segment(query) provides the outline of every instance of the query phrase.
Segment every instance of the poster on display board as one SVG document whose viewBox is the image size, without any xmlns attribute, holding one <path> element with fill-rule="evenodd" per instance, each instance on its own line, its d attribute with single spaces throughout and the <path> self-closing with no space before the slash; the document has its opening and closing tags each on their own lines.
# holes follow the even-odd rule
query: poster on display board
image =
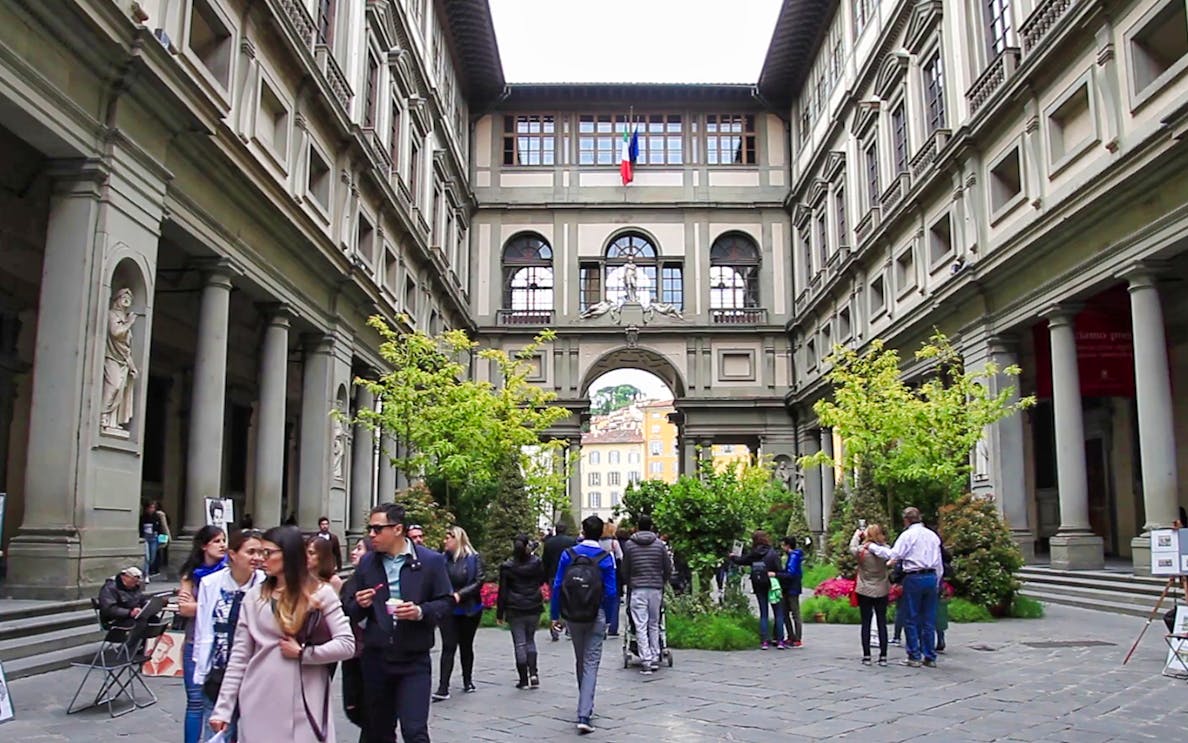
<svg viewBox="0 0 1188 743">
<path fill-rule="evenodd" d="M 207 525 L 217 526 L 225 532 L 227 531 L 227 525 L 235 522 L 234 509 L 234 500 L 227 498 L 222 499 L 210 498 L 205 498 L 207 520 L 206 521 Z"/>
<path fill-rule="evenodd" d="M 1151 555 L 1151 574 L 1157 576 L 1170 576 L 1188 575 L 1188 529 L 1153 529 L 1150 533 Z"/>
<path fill-rule="evenodd" d="M 0 725 L 15 718 L 14 707 L 8 685 L 2 661 L 0 664 Z"/>
</svg>

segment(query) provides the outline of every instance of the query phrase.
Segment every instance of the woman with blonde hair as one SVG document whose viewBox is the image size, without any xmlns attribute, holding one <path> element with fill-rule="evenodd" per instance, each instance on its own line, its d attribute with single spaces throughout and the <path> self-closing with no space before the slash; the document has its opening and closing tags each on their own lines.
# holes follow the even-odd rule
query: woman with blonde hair
<svg viewBox="0 0 1188 743">
<path fill-rule="evenodd" d="M 336 593 L 340 593 L 343 585 L 343 580 L 338 576 L 335 568 L 336 558 L 331 541 L 313 535 L 306 540 L 306 552 L 309 572 L 322 581 L 331 585 Z"/>
<path fill-rule="evenodd" d="M 850 551 L 857 559 L 856 580 L 856 591 L 861 618 L 861 638 L 863 653 L 862 664 L 871 665 L 870 633 L 872 614 L 876 622 L 880 648 L 878 664 L 885 667 L 888 644 L 886 614 L 890 587 L 887 562 L 868 550 L 867 546 L 872 543 L 885 546 L 887 541 L 883 528 L 877 524 L 871 524 L 854 532 L 849 547 Z"/>
<path fill-rule="evenodd" d="M 465 530 L 459 526 L 453 526 L 447 530 L 444 543 L 447 570 L 453 589 L 452 599 L 453 605 L 452 611 L 441 624 L 442 646 L 440 663 L 439 686 L 432 696 L 433 701 L 442 701 L 449 698 L 449 684 L 453 669 L 455 653 L 460 649 L 464 692 L 469 693 L 477 691 L 472 679 L 474 656 L 474 639 L 481 620 L 482 609 L 481 589 L 484 579 L 484 566 L 480 555 L 472 546 Z"/>
<path fill-rule="evenodd" d="M 335 590 L 309 573 L 303 537 L 297 527 L 275 527 L 264 533 L 259 544 L 267 579 L 247 592 L 241 604 L 234 644 L 210 723 L 213 731 L 223 733 L 238 706 L 238 739 L 252 743 L 320 743 L 337 740 L 330 705 L 330 665 L 354 656 L 355 640 Z"/>
<path fill-rule="evenodd" d="M 622 597 L 624 584 L 621 571 L 624 554 L 620 540 L 616 536 L 616 523 L 608 519 L 604 524 L 602 536 L 598 543 L 602 549 L 611 554 L 615 562 L 619 593 L 616 597 L 613 616 L 607 617 L 607 636 L 618 636 L 619 632 Z"/>
</svg>

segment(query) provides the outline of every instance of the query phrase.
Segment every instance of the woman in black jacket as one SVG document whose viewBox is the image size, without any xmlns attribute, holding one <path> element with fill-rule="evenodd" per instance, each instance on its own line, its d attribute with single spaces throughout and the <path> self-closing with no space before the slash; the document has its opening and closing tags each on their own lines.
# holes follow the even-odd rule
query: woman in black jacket
<svg viewBox="0 0 1188 743">
<path fill-rule="evenodd" d="M 528 537 L 520 534 L 513 542 L 513 556 L 500 566 L 499 588 L 496 606 L 496 619 L 501 625 L 506 621 L 509 625 L 514 645 L 515 660 L 519 679 L 516 688 L 538 688 L 537 653 L 534 637 L 543 609 L 543 600 L 541 587 L 545 580 L 545 572 L 541 560 L 531 553 Z"/>
<path fill-rule="evenodd" d="M 778 650 L 786 647 L 783 638 L 783 612 L 781 603 L 769 603 L 769 594 L 772 584 L 772 579 L 781 569 L 779 554 L 771 545 L 769 536 L 763 530 L 756 530 L 752 536 L 752 550 L 743 555 L 730 558 L 734 563 L 749 567 L 751 583 L 760 611 L 760 647 L 765 650 L 769 648 L 769 607 L 774 614 L 775 628 L 773 634 Z"/>
<path fill-rule="evenodd" d="M 449 699 L 449 685 L 454 663 L 455 652 L 460 650 L 464 688 L 465 693 L 477 691 L 472 679 L 474 656 L 474 639 L 481 620 L 482 611 L 481 588 L 484 581 L 484 566 L 480 555 L 472 546 L 464 529 L 455 525 L 446 531 L 445 542 L 446 569 L 454 591 L 452 595 L 453 609 L 441 624 L 442 641 L 441 664 L 438 690 L 431 696 L 435 702 Z"/>
</svg>

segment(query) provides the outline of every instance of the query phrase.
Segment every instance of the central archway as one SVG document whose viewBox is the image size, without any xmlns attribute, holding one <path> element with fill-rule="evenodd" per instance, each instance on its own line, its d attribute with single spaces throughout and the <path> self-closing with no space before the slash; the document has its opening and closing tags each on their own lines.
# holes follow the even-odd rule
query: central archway
<svg viewBox="0 0 1188 743">
<path fill-rule="evenodd" d="M 639 347 L 622 347 L 605 353 L 587 368 L 582 378 L 580 394 L 582 398 L 588 397 L 590 385 L 605 373 L 621 369 L 636 369 L 653 374 L 666 384 L 676 398 L 683 398 L 687 392 L 682 374 L 670 359 L 659 353 L 650 349 Z"/>
</svg>

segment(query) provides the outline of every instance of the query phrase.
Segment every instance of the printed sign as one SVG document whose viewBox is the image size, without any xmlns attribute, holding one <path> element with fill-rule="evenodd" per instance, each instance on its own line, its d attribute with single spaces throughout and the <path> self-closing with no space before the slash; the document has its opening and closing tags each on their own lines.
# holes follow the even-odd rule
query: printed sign
<svg viewBox="0 0 1188 743">
<path fill-rule="evenodd" d="M 13 704 L 2 662 L 0 662 L 0 724 L 12 720 L 15 716 Z"/>
<path fill-rule="evenodd" d="M 1155 529 L 1150 532 L 1151 548 L 1151 571 L 1154 576 L 1175 576 L 1188 574 L 1188 529 Z"/>
<path fill-rule="evenodd" d="M 205 502 L 207 519 L 206 520 L 207 525 L 217 526 L 225 532 L 229 523 L 234 523 L 234 501 L 230 499 L 224 499 L 206 498 Z"/>
</svg>

